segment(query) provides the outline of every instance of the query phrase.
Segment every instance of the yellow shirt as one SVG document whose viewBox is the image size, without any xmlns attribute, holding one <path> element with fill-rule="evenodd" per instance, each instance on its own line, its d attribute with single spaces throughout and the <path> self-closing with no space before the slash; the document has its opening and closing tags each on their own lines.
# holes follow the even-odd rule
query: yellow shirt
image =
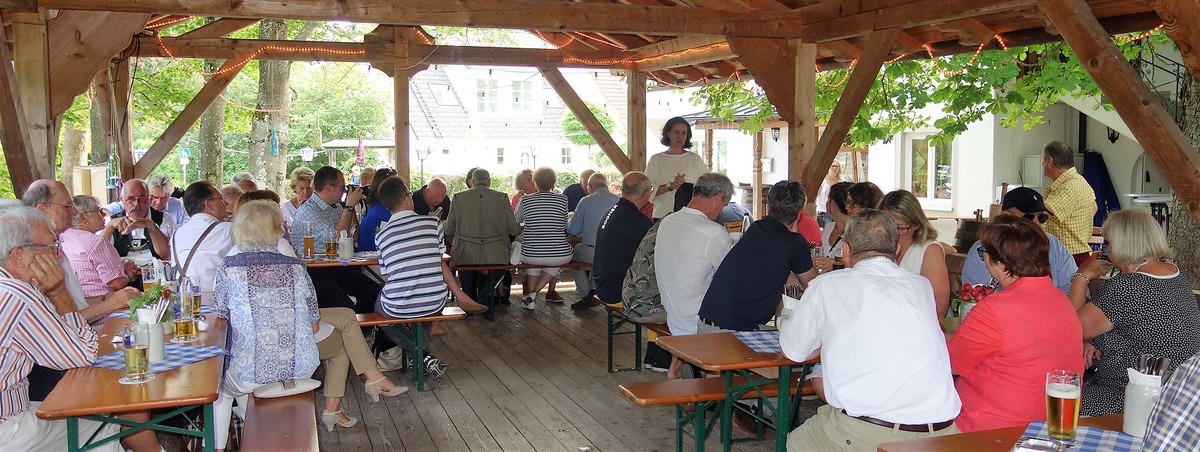
<svg viewBox="0 0 1200 452">
<path fill-rule="evenodd" d="M 1072 167 L 1060 175 L 1045 191 L 1044 203 L 1049 211 L 1053 214 L 1044 227 L 1045 232 L 1056 235 L 1073 255 L 1091 251 L 1088 242 L 1092 234 L 1094 216 L 1097 210 L 1094 191 L 1085 179 Z"/>
</svg>

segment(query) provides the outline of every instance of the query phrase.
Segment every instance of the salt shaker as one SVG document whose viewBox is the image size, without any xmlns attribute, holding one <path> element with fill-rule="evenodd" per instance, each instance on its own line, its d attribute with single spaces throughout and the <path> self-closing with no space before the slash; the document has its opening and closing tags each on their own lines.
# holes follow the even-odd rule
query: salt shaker
<svg viewBox="0 0 1200 452">
<path fill-rule="evenodd" d="M 1146 430 L 1149 415 L 1158 398 L 1161 391 L 1161 379 L 1160 375 L 1144 374 L 1132 368 L 1127 368 L 1129 380 L 1125 390 L 1125 398 L 1123 428 L 1125 433 L 1135 437 L 1143 437 Z"/>
</svg>

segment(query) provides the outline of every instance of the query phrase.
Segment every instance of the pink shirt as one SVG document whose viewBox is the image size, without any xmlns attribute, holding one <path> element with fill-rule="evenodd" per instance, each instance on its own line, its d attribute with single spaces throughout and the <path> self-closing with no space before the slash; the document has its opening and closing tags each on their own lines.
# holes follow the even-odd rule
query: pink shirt
<svg viewBox="0 0 1200 452">
<path fill-rule="evenodd" d="M 108 282 L 124 276 L 123 263 L 114 246 L 102 237 L 79 229 L 71 228 L 61 233 L 62 249 L 67 258 L 73 270 L 79 278 L 85 297 L 101 296 L 113 291 L 107 286 Z"/>
<path fill-rule="evenodd" d="M 959 429 L 966 432 L 1025 425 L 1034 420 L 1045 420 L 1045 375 L 1050 369 L 1064 369 L 1083 373 L 1082 328 L 1067 296 L 1054 285 L 1050 277 L 1022 277 L 1001 291 L 988 296 L 970 312 L 948 343 L 952 372 L 957 375 L 956 388 L 962 401 L 962 409 L 955 422 Z"/>
</svg>

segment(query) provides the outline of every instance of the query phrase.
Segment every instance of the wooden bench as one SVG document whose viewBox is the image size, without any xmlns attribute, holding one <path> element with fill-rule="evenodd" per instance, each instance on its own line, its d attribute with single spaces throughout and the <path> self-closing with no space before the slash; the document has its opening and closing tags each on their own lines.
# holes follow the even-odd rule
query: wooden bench
<svg viewBox="0 0 1200 452">
<path fill-rule="evenodd" d="M 494 312 L 495 300 L 493 295 L 497 289 L 502 279 L 500 273 L 492 272 L 521 270 L 537 268 L 550 268 L 577 269 L 590 268 L 592 264 L 588 262 L 574 261 L 558 266 L 552 266 L 528 264 L 496 264 L 464 265 L 451 268 L 455 271 L 465 271 L 480 272 L 488 275 L 487 280 L 477 288 L 476 301 L 487 306 L 489 310 L 482 315 L 489 320 L 494 320 Z"/>
<path fill-rule="evenodd" d="M 424 365 L 425 353 L 424 328 L 427 323 L 438 321 L 446 321 L 461 320 L 466 318 L 466 314 L 460 307 L 445 307 L 441 314 L 405 319 L 391 318 L 375 312 L 356 315 L 360 326 L 367 327 L 389 327 L 399 325 L 413 325 L 413 331 L 411 335 L 403 328 L 392 328 L 406 343 L 413 352 L 413 380 L 418 391 L 423 391 L 425 384 L 425 370 Z M 402 358 L 403 365 L 402 372 L 408 372 L 407 352 Z M 380 328 L 376 328 L 377 333 Z"/>
<path fill-rule="evenodd" d="M 703 450 L 703 444 L 719 416 L 714 416 L 706 422 L 706 412 L 726 399 L 726 387 L 723 378 L 697 378 L 690 379 L 644 382 L 623 384 L 618 387 L 620 394 L 639 407 L 676 405 L 676 451 L 682 451 L 683 428 L 690 424 L 697 450 Z M 748 400 L 759 399 L 759 411 L 762 412 L 761 398 L 773 398 L 779 396 L 779 386 L 773 383 L 761 386 L 756 390 L 742 394 L 739 400 Z M 794 381 L 789 389 L 791 394 L 816 395 L 810 379 L 800 386 Z M 748 382 L 747 378 L 742 376 L 733 376 L 734 386 L 740 386 Z M 794 397 L 791 409 L 793 413 L 797 411 L 801 397 Z M 758 435 L 760 438 L 763 432 L 760 424 Z M 792 415 L 792 420 L 796 421 L 796 416 Z M 746 410 L 738 407 L 734 409 Z"/>
<path fill-rule="evenodd" d="M 276 398 L 256 398 L 250 395 L 250 402 L 246 408 L 246 417 L 243 429 L 243 435 L 240 451 L 310 451 L 315 452 L 319 450 L 317 422 L 314 410 L 315 402 L 312 391 L 286 397 Z"/>
<path fill-rule="evenodd" d="M 640 371 L 642 367 L 642 327 L 652 331 L 661 336 L 670 336 L 671 334 L 666 324 L 652 324 L 635 322 L 624 314 L 622 304 L 604 304 L 607 314 L 607 347 L 608 369 L 609 373 L 632 370 Z M 634 366 L 627 368 L 614 369 L 614 336 L 624 334 L 634 334 Z M 632 331 L 617 332 L 620 328 L 628 323 L 634 327 Z"/>
</svg>

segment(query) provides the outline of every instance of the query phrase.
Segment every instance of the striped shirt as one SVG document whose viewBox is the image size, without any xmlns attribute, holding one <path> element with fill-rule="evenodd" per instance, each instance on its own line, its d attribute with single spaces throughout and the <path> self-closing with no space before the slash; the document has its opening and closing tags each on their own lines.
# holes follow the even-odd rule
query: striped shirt
<svg viewBox="0 0 1200 452">
<path fill-rule="evenodd" d="M 1044 202 L 1048 210 L 1053 214 L 1043 227 L 1045 231 L 1058 237 L 1072 254 L 1077 254 L 1092 251 L 1088 242 L 1092 234 L 1092 228 L 1097 208 L 1094 191 L 1087 181 L 1073 167 L 1067 169 L 1046 189 Z"/>
<path fill-rule="evenodd" d="M 5 269 L 0 266 L 0 422 L 29 409 L 28 383 L 27 376 L 35 363 L 47 367 L 60 370 L 90 365 L 94 361 L 98 347 L 97 336 L 82 316 L 75 311 L 60 317 L 48 300 L 31 285 L 15 278 Z"/>
<path fill-rule="evenodd" d="M 108 241 L 98 235 L 74 228 L 69 228 L 61 234 L 63 252 L 66 256 L 83 289 L 83 293 L 85 297 L 104 296 L 113 290 L 106 285 L 110 281 L 125 276 L 122 260 L 114 246 Z"/>
<path fill-rule="evenodd" d="M 448 291 L 442 272 L 442 254 L 445 249 L 441 224 L 436 217 L 420 215 L 411 210 L 403 210 L 392 215 L 375 239 L 380 251 L 380 268 L 387 279 L 382 288 L 375 311 L 393 318 L 413 318 L 440 313 L 444 306 Z"/>
<path fill-rule="evenodd" d="M 551 192 L 538 192 L 525 195 L 517 206 L 516 220 L 524 225 L 521 248 L 523 257 L 543 258 L 569 256 L 573 254 L 573 248 L 566 242 L 567 198 L 563 195 Z"/>
</svg>

